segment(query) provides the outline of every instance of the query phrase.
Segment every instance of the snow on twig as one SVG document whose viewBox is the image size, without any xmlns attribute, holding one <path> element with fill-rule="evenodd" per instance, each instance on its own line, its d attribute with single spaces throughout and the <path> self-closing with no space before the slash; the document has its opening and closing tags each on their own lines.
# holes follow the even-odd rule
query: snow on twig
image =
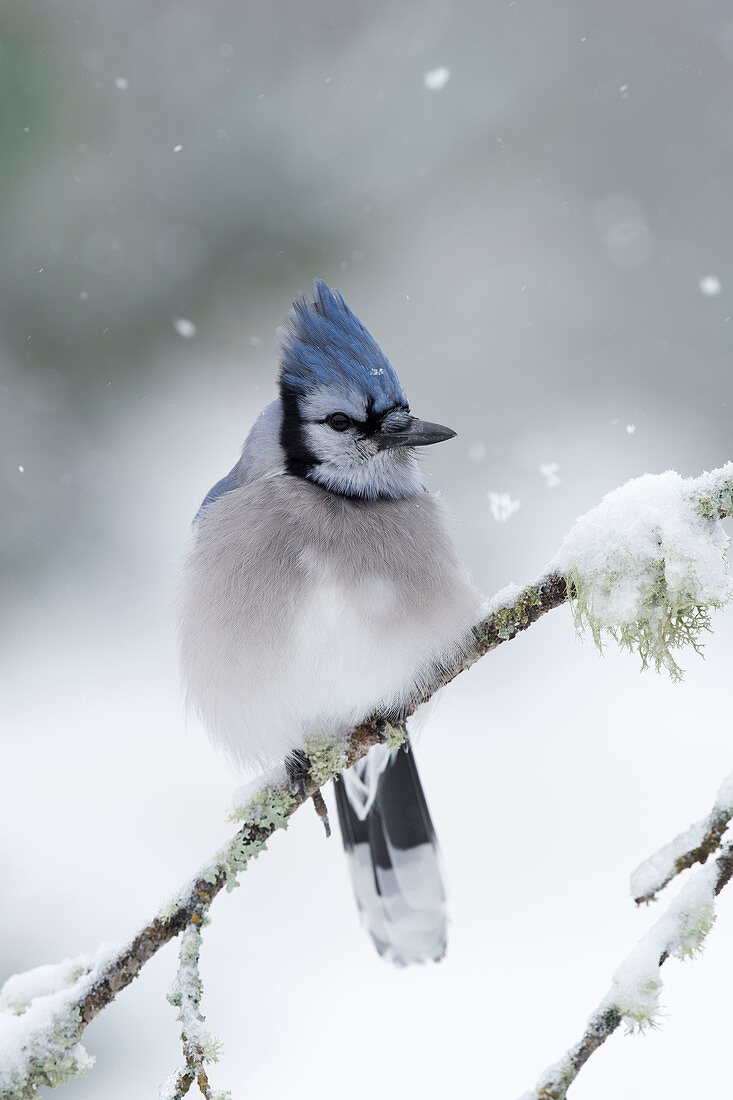
<svg viewBox="0 0 733 1100">
<path fill-rule="evenodd" d="M 534 1089 L 524 1094 L 520 1100 L 565 1100 L 567 1092 L 587 1060 L 616 1030 L 623 1021 L 631 1031 L 656 1026 L 661 988 L 660 967 L 671 957 L 683 959 L 698 954 L 715 919 L 714 900 L 733 876 L 733 840 L 725 843 L 719 856 L 696 873 L 616 971 L 610 991 L 589 1019 L 582 1038 L 569 1049 L 560 1060 L 545 1071 Z"/>
<path fill-rule="evenodd" d="M 659 892 L 680 873 L 698 863 L 705 863 L 709 856 L 721 846 L 722 840 L 733 815 L 733 773 L 731 773 L 720 787 L 711 811 L 701 820 L 694 823 L 686 830 L 641 863 L 633 873 L 630 880 L 631 893 L 637 905 L 654 900 Z"/>
<path fill-rule="evenodd" d="M 733 462 L 724 467 L 693 479 L 683 479 L 674 471 L 634 479 L 607 495 L 601 503 L 577 520 L 563 543 L 552 567 L 568 579 L 573 615 L 580 632 L 588 628 L 600 649 L 605 638 L 613 639 L 622 647 L 639 653 L 643 667 L 653 664 L 658 672 L 662 667 L 676 680 L 683 676 L 673 652 L 687 645 L 700 653 L 702 632 L 710 630 L 710 611 L 724 604 L 732 597 L 726 558 L 727 537 L 719 521 L 733 512 Z"/>
<path fill-rule="evenodd" d="M 209 903 L 204 900 L 182 935 L 179 953 L 179 966 L 168 996 L 169 1003 L 179 1007 L 178 1020 L 182 1026 L 181 1039 L 185 1063 L 184 1067 L 168 1077 L 160 1089 L 159 1100 L 176 1100 L 186 1094 L 195 1080 L 204 1100 L 232 1100 L 229 1091 L 212 1091 L 205 1065 L 219 1060 L 220 1044 L 204 1029 L 205 1018 L 201 1012 L 202 983 L 199 971 L 199 961 L 202 927 L 206 922 Z"/>
</svg>

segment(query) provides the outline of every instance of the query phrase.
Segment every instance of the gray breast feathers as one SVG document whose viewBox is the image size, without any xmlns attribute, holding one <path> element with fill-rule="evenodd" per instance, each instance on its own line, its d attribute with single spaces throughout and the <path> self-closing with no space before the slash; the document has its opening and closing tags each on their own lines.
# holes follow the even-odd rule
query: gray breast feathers
<svg viewBox="0 0 733 1100">
<path fill-rule="evenodd" d="M 265 764 L 282 758 L 312 733 L 342 731 L 376 710 L 401 708 L 429 680 L 436 665 L 453 663 L 466 646 L 471 626 L 479 618 L 481 600 L 457 559 L 439 502 L 427 493 L 404 500 L 359 501 L 335 495 L 290 474 L 255 480 L 225 493 L 209 505 L 197 539 L 189 553 L 183 575 L 180 624 L 183 668 L 191 698 L 216 738 L 239 762 Z"/>
</svg>

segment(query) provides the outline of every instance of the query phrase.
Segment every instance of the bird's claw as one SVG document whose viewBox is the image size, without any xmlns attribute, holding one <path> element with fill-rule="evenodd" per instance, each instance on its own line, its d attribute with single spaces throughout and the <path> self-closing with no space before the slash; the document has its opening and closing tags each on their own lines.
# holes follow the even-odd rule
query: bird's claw
<svg viewBox="0 0 733 1100">
<path fill-rule="evenodd" d="M 300 797 L 302 801 L 306 801 L 306 780 L 309 774 L 310 762 L 304 751 L 296 748 L 287 756 L 285 765 L 288 782 L 292 792 Z"/>
</svg>

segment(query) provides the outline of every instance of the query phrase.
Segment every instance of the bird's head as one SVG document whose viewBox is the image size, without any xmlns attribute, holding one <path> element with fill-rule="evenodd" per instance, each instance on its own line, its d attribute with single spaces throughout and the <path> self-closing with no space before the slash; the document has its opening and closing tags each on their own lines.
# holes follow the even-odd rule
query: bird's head
<svg viewBox="0 0 733 1100">
<path fill-rule="evenodd" d="M 342 495 L 372 499 L 410 496 L 420 491 L 421 483 L 414 448 L 448 439 L 456 434 L 451 429 L 413 417 L 397 375 L 375 341 L 338 294 L 321 281 L 314 282 L 312 304 L 303 296 L 297 298 L 281 333 L 280 389 L 283 412 L 281 439 L 289 473 L 306 478 Z"/>
</svg>

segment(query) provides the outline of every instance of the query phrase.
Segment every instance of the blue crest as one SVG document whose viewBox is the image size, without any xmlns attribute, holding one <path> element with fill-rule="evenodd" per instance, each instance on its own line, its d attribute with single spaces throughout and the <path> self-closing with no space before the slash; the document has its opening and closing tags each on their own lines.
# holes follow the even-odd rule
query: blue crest
<svg viewBox="0 0 733 1100">
<path fill-rule="evenodd" d="M 304 294 L 297 297 L 289 314 L 281 348 L 280 386 L 282 392 L 304 395 L 321 386 L 350 383 L 368 398 L 374 412 L 380 413 L 397 405 L 407 406 L 407 401 L 395 371 L 377 344 L 337 291 L 332 290 L 321 279 L 313 283 L 313 303 L 309 302 Z"/>
</svg>

